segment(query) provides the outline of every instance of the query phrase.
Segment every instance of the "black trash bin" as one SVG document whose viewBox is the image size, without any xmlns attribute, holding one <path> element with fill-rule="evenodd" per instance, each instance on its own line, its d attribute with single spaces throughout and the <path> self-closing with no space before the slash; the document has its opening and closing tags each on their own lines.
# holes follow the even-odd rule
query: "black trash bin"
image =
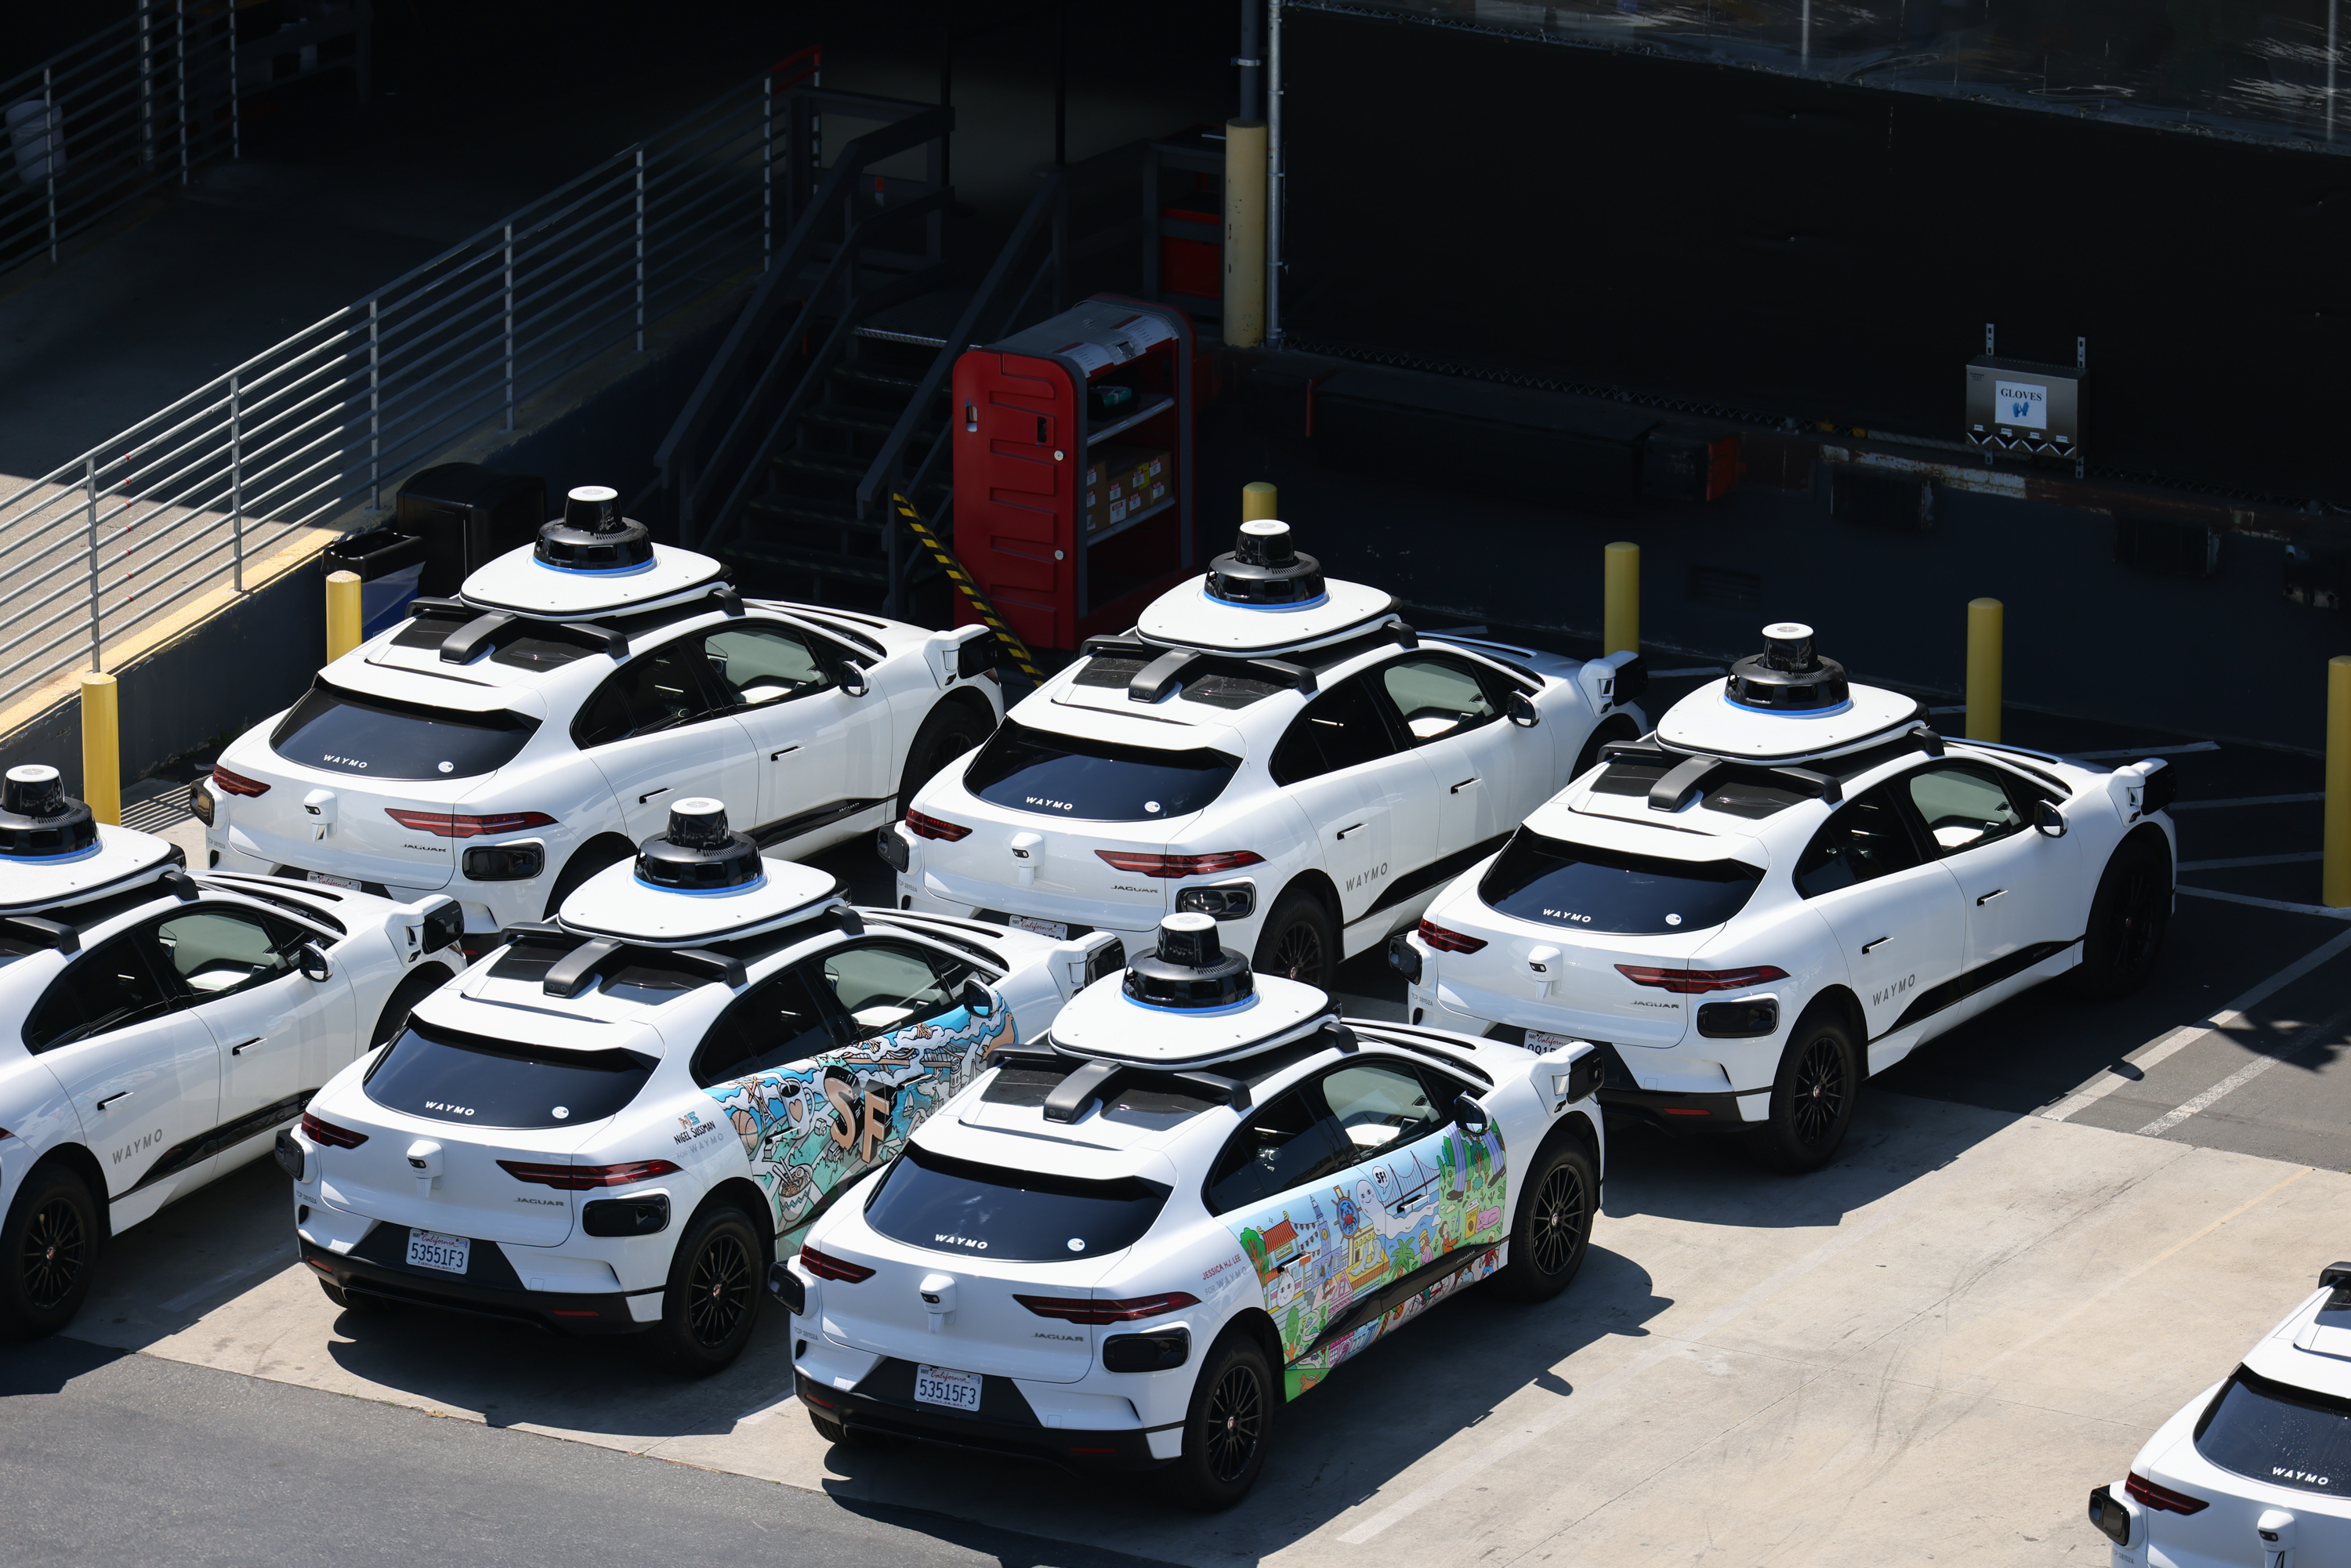
<svg viewBox="0 0 2351 1568">
<path fill-rule="evenodd" d="M 399 533 L 423 540 L 422 572 L 414 592 L 432 597 L 454 596 L 470 573 L 502 553 L 531 542 L 549 516 L 543 477 L 507 472 L 472 463 L 453 463 L 421 470 L 398 491 L 393 527 Z"/>
<path fill-rule="evenodd" d="M 421 570 L 426 555 L 426 542 L 423 538 L 402 533 L 395 525 L 388 524 L 348 534 L 329 546 L 323 553 L 325 573 L 349 570 L 359 577 L 362 585 L 362 638 L 371 637 L 400 621 L 418 591 Z"/>
</svg>

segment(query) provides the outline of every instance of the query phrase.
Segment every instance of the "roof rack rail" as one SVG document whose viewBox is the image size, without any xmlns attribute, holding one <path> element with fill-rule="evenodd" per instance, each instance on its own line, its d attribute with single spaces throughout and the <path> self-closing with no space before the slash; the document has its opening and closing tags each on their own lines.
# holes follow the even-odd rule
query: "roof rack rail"
<svg viewBox="0 0 2351 1568">
<path fill-rule="evenodd" d="M 549 921 L 515 923 L 498 933 L 501 945 L 526 939 L 572 944 L 566 956 L 549 968 L 541 983 L 545 995 L 569 999 L 579 997 L 619 959 L 646 956 L 740 989 L 747 981 L 743 960 L 705 949 L 657 947 L 613 938 L 591 938 Z"/>
<path fill-rule="evenodd" d="M 1314 670 L 1292 661 L 1273 657 L 1230 654 L 1184 647 L 1173 647 L 1125 638 L 1096 637 L 1088 639 L 1080 650 L 1081 657 L 1107 656 L 1144 660 L 1144 667 L 1131 679 L 1126 692 L 1131 701 L 1150 704 L 1161 702 L 1181 685 L 1210 674 L 1236 674 L 1259 680 L 1278 688 L 1295 689 L 1310 696 L 1319 691 L 1319 681 Z"/>
</svg>

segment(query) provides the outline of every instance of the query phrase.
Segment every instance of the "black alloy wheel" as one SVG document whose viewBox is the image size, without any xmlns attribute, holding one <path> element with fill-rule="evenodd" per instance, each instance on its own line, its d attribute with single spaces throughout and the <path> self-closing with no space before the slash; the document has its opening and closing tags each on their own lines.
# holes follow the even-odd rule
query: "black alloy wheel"
<svg viewBox="0 0 2351 1568">
<path fill-rule="evenodd" d="M 1231 1485 L 1248 1472 L 1257 1457 L 1264 1427 L 1264 1396 L 1261 1383 L 1250 1367 L 1238 1364 L 1228 1367 L 1209 1394 L 1205 1436 L 1207 1469 L 1212 1479 L 1221 1484 Z"/>
<path fill-rule="evenodd" d="M 1599 1174 L 1588 1147 L 1564 1124 L 1547 1137 L 1523 1170 L 1524 1181 L 1518 1193 L 1509 1242 L 1509 1260 L 1487 1287 L 1510 1299 L 1528 1303 L 1545 1302 L 1571 1284 L 1585 1260 L 1600 1188 Z"/>
<path fill-rule="evenodd" d="M 1839 1009 L 1824 1001 L 1806 1010 L 1791 1031 L 1771 1091 L 1766 1120 L 1748 1130 L 1759 1154 L 1770 1164 L 1792 1175 L 1816 1170 L 1834 1158 L 1851 1124 L 1864 1076 L 1863 1059 Z"/>
<path fill-rule="evenodd" d="M 2118 967 L 2136 975 L 2150 965 L 2160 933 L 2162 879 L 2150 861 L 2141 857 L 2128 871 L 2116 910 L 2116 954 Z"/>
<path fill-rule="evenodd" d="M 1276 1363 L 1245 1325 L 1235 1323 L 1208 1349 L 1187 1401 L 1180 1455 L 1155 1474 L 1156 1485 L 1170 1500 L 1200 1513 L 1214 1513 L 1233 1507 L 1249 1494 L 1263 1468 L 1277 1417 L 1280 1373 Z"/>
<path fill-rule="evenodd" d="M 27 1173 L 0 1224 L 0 1335 L 36 1336 L 59 1331 L 73 1320 L 89 1291 L 96 1263 L 106 1239 L 101 1210 L 89 1186 L 61 1161 L 50 1161 Z"/>
<path fill-rule="evenodd" d="M 42 1314 L 53 1312 L 72 1295 L 89 1261 L 90 1237 L 79 1213 L 66 1197 L 55 1194 L 35 1209 L 25 1230 L 19 1256 L 24 1295 L 27 1304 Z"/>
<path fill-rule="evenodd" d="M 722 1231 L 711 1237 L 695 1257 L 688 1280 L 687 1319 L 691 1333 L 702 1346 L 714 1348 L 723 1345 L 734 1334 L 754 1300 L 751 1260 L 739 1237 Z"/>
<path fill-rule="evenodd" d="M 1790 1113 L 1796 1138 L 1807 1146 L 1818 1145 L 1838 1127 L 1850 1092 L 1844 1053 L 1838 1041 L 1820 1035 L 1808 1044 L 1797 1067 Z"/>
<path fill-rule="evenodd" d="M 1275 946 L 1273 972 L 1311 984 L 1321 984 L 1325 960 L 1320 934 L 1310 925 L 1301 923 L 1281 933 Z"/>
<path fill-rule="evenodd" d="M 1278 901 L 1262 926 L 1250 965 L 1259 973 L 1280 976 L 1325 988 L 1333 982 L 1339 939 L 1331 916 L 1321 901 L 1309 892 L 1293 891 Z"/>
<path fill-rule="evenodd" d="M 722 1201 L 705 1207 L 689 1224 L 673 1257 L 661 1318 L 649 1333 L 650 1348 L 674 1373 L 691 1377 L 709 1376 L 732 1364 L 748 1344 L 758 1322 L 766 1253 L 764 1234 L 747 1211 Z"/>
<path fill-rule="evenodd" d="M 2093 898 L 2080 962 L 2065 977 L 2071 989 L 2092 1001 L 2113 1001 L 2136 991 L 2155 969 L 2168 923 L 2171 897 L 2168 855 L 2156 844 L 2143 838 L 2127 841 L 2117 850 L 2103 872 Z"/>
<path fill-rule="evenodd" d="M 1580 1245 L 1588 1217 L 1588 1205 L 1581 1173 L 1569 1164 L 1562 1164 L 1548 1173 L 1535 1200 L 1530 1248 L 1536 1269 L 1543 1274 L 1556 1274 L 1564 1267 Z"/>
</svg>

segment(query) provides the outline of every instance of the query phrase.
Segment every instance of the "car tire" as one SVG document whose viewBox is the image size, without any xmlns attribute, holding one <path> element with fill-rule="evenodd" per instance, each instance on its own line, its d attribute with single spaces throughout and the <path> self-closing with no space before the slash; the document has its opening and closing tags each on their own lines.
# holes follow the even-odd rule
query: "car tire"
<svg viewBox="0 0 2351 1568">
<path fill-rule="evenodd" d="M 543 917 L 552 919 L 567 898 L 597 873 L 633 856 L 634 847 L 623 841 L 611 839 L 597 839 L 577 850 L 566 865 L 549 897 Z"/>
<path fill-rule="evenodd" d="M 2086 925 L 2081 962 L 2066 974 L 2069 986 L 2077 995 L 2095 1001 L 2115 1001 L 2138 989 L 2155 967 L 2168 924 L 2172 896 L 2168 856 L 2154 843 L 2143 838 L 2126 841 L 2110 858 L 2095 892 Z"/>
<path fill-rule="evenodd" d="M 677 1375 L 698 1378 L 714 1375 L 733 1363 L 747 1346 L 758 1319 L 765 1266 L 762 1239 L 741 1209 L 724 1204 L 705 1210 L 693 1222 L 674 1255 L 660 1322 L 650 1333 L 655 1355 Z"/>
<path fill-rule="evenodd" d="M 1769 1118 L 1752 1133 L 1757 1151 L 1767 1163 L 1792 1175 L 1809 1172 L 1825 1166 L 1836 1153 L 1849 1129 L 1863 1074 L 1860 1057 L 1844 1019 L 1832 1007 L 1814 1007 L 1804 1013 L 1790 1034 L 1771 1094 Z"/>
<path fill-rule="evenodd" d="M 33 1171 L 21 1187 L 0 1228 L 0 1329 L 14 1337 L 33 1338 L 57 1332 L 73 1320 L 88 1294 L 103 1239 L 99 1207 L 86 1183 L 67 1165 L 52 1164 Z"/>
<path fill-rule="evenodd" d="M 319 1284 L 325 1296 L 341 1311 L 360 1316 L 386 1316 L 396 1310 L 393 1302 L 368 1292 L 348 1292 L 329 1281 L 320 1280 Z"/>
<path fill-rule="evenodd" d="M 1249 1494 L 1262 1469 L 1280 1395 L 1278 1380 L 1259 1342 L 1245 1331 L 1228 1331 L 1212 1348 L 1195 1384 L 1184 1424 L 1182 1451 L 1176 1461 L 1156 1472 L 1159 1486 L 1170 1501 L 1205 1514 L 1230 1509 Z"/>
<path fill-rule="evenodd" d="M 1340 956 L 1337 934 L 1326 907 L 1312 894 L 1301 890 L 1287 893 L 1276 904 L 1261 928 L 1252 958 L 1252 968 L 1260 973 L 1279 975 L 1328 988 L 1335 980 Z"/>
<path fill-rule="evenodd" d="M 1562 1134 L 1541 1148 L 1521 1188 L 1510 1233 L 1509 1261 L 1493 1281 L 1494 1288 L 1510 1299 L 1531 1303 L 1550 1300 L 1563 1291 L 1575 1276 L 1586 1256 L 1599 1195 L 1599 1178 L 1587 1152 L 1574 1137 Z"/>
<path fill-rule="evenodd" d="M 896 800 L 896 816 L 903 818 L 917 793 L 947 762 L 984 743 L 994 730 L 967 702 L 946 699 L 935 706 L 924 720 L 907 751 Z"/>
<path fill-rule="evenodd" d="M 370 1040 L 370 1049 L 382 1045 L 404 1029 L 410 1013 L 416 1004 L 448 982 L 453 977 L 445 967 L 436 963 L 426 963 L 404 976 L 380 1014 Z"/>
</svg>

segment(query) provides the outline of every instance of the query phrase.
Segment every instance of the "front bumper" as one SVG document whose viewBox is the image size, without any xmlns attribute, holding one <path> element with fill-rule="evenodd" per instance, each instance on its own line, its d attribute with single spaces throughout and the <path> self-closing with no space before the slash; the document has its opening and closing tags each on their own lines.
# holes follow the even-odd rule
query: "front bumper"
<svg viewBox="0 0 2351 1568">
<path fill-rule="evenodd" d="M 633 1319 L 631 1296 L 658 1295 L 660 1291 L 564 1293 L 528 1291 L 495 1243 L 475 1241 L 467 1274 L 459 1276 L 409 1267 L 397 1250 L 406 1228 L 380 1224 L 348 1254 L 337 1254 L 305 1239 L 300 1241 L 302 1262 L 343 1291 L 444 1310 L 529 1323 L 563 1333 L 585 1335 L 634 1333 L 651 1325 Z"/>
<path fill-rule="evenodd" d="M 913 1398 L 914 1363 L 884 1356 L 850 1392 L 796 1373 L 796 1393 L 810 1411 L 860 1431 L 1036 1460 L 1077 1472 L 1148 1470 L 1173 1461 L 1153 1458 L 1147 1428 L 1091 1430 L 1044 1427 L 1011 1377 L 984 1376 L 980 1412 L 973 1416 L 917 1404 Z"/>
</svg>

